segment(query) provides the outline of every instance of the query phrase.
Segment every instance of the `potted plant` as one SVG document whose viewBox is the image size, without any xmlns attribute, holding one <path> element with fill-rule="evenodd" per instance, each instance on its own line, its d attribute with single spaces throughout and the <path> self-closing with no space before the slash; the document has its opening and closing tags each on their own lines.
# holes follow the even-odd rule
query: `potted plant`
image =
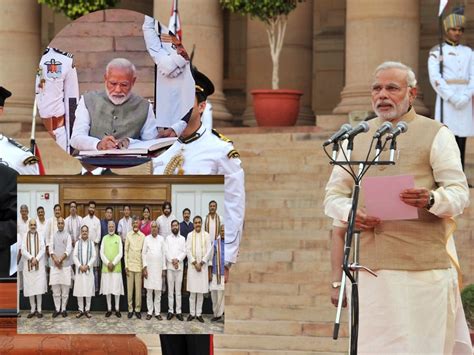
<svg viewBox="0 0 474 355">
<path fill-rule="evenodd" d="M 57 12 L 61 12 L 65 14 L 70 19 L 74 20 L 82 16 L 95 11 L 107 9 L 113 7 L 117 4 L 119 0 L 97 0 L 93 1 L 87 0 L 71 0 L 67 1 L 63 0 L 38 0 L 38 4 L 45 4 Z"/>
<path fill-rule="evenodd" d="M 303 93 L 296 90 L 284 90 L 279 88 L 279 60 L 284 41 L 289 13 L 295 9 L 298 3 L 305 0 L 219 0 L 223 8 L 242 15 L 250 15 L 251 18 L 257 18 L 265 24 L 273 67 L 272 76 L 272 90 L 252 90 L 255 114 L 258 125 L 263 126 L 291 126 L 295 124 L 299 113 L 300 99 Z"/>
<path fill-rule="evenodd" d="M 474 345 L 474 284 L 470 284 L 463 289 L 461 293 L 461 297 L 464 311 L 465 313 L 467 323 L 470 330 L 471 341 Z"/>
</svg>

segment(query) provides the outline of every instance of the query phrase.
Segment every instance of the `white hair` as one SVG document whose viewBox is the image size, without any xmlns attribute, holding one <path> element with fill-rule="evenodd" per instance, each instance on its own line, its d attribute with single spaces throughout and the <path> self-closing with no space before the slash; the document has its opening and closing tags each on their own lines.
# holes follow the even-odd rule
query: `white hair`
<svg viewBox="0 0 474 355">
<path fill-rule="evenodd" d="M 128 60 L 129 59 L 121 58 L 114 58 L 107 64 L 106 69 L 106 73 L 108 74 L 110 70 L 110 69 L 114 68 L 119 69 L 125 69 L 132 73 L 133 77 L 137 76 L 136 75 L 136 68 L 133 63 Z"/>
<path fill-rule="evenodd" d="M 416 87 L 417 83 L 416 77 L 414 72 L 411 67 L 408 66 L 400 62 L 392 61 L 386 61 L 381 64 L 375 69 L 374 76 L 375 76 L 381 71 L 391 69 L 399 69 L 404 70 L 407 74 L 407 85 L 412 88 Z"/>
</svg>

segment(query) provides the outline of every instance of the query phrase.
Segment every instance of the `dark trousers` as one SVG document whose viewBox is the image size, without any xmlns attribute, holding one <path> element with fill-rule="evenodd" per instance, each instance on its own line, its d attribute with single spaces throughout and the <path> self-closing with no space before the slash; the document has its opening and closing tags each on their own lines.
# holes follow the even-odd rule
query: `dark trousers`
<svg viewBox="0 0 474 355">
<path fill-rule="evenodd" d="M 160 336 L 161 346 L 163 355 L 213 355 L 212 335 L 207 334 L 195 335 L 187 334 L 183 335 L 179 334 L 165 334 Z"/>
<path fill-rule="evenodd" d="M 459 148 L 460 152 L 461 160 L 463 171 L 465 170 L 465 153 L 466 141 L 466 137 L 461 137 L 455 136 L 456 142 Z"/>
</svg>

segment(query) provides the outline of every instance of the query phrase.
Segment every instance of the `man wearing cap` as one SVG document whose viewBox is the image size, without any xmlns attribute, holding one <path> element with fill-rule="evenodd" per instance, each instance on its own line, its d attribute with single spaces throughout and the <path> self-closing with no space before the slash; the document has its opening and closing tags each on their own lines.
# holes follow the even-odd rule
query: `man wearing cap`
<svg viewBox="0 0 474 355">
<path fill-rule="evenodd" d="M 41 119 L 48 132 L 56 141 L 56 142 L 63 150 L 68 151 L 69 145 L 70 129 L 69 124 L 70 120 L 69 113 L 70 98 L 76 103 L 79 97 L 79 87 L 76 69 L 73 60 L 73 55 L 55 48 L 48 47 L 44 52 L 39 64 L 36 76 L 35 90 L 36 94 L 36 102 Z"/>
<path fill-rule="evenodd" d="M 76 112 L 76 117 L 71 138 L 71 146 L 78 150 L 101 150 L 121 148 L 128 148 L 129 144 L 137 140 L 149 140 L 157 138 L 157 131 L 156 122 L 151 104 L 146 100 L 132 92 L 137 77 L 135 66 L 128 60 L 124 58 L 115 58 L 108 63 L 104 77 L 105 85 L 105 90 L 85 93 L 80 100 Z"/>
<path fill-rule="evenodd" d="M 430 50 L 428 61 L 429 76 L 431 84 L 437 95 L 435 113 L 435 119 L 439 121 L 442 117 L 442 122 L 446 124 L 454 134 L 460 150 L 462 165 L 464 169 L 464 164 L 466 137 L 474 136 L 474 124 L 472 104 L 472 96 L 474 92 L 474 57 L 470 47 L 460 44 L 460 40 L 464 32 L 465 18 L 463 14 L 463 9 L 455 9 L 455 12 L 446 17 L 443 22 L 445 33 L 445 41 L 442 45 L 442 57 L 440 54 L 439 44 Z M 440 61 L 441 61 L 443 73 L 440 72 Z"/>
<path fill-rule="evenodd" d="M 242 168 L 239 153 L 235 150 L 231 141 L 214 130 L 209 130 L 201 125 L 201 117 L 206 105 L 206 100 L 214 91 L 214 86 L 207 76 L 195 69 L 193 73 L 195 84 L 195 98 L 193 110 L 188 124 L 178 140 L 162 155 L 153 160 L 154 174 L 186 174 L 225 175 L 225 214 L 224 223 L 226 227 L 225 256 L 225 271 L 228 275 L 231 265 L 236 262 L 241 238 L 245 208 L 244 172 Z M 171 336 L 160 336 L 163 354 L 208 354 L 213 347 L 213 337 L 204 335 L 184 336 L 175 335 Z"/>
<path fill-rule="evenodd" d="M 38 163 L 39 161 L 37 157 L 31 153 L 29 149 L 13 139 L 0 134 L 0 163 L 1 163 L 15 170 L 22 175 L 39 175 L 39 167 Z M 13 94 L 3 87 L 0 86 L 0 117 L 3 113 L 5 100 Z"/>
</svg>

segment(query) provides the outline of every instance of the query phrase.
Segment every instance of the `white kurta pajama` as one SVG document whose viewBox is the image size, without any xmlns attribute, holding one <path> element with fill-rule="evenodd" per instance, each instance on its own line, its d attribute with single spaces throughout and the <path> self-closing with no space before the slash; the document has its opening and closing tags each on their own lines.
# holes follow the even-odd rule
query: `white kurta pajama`
<svg viewBox="0 0 474 355">
<path fill-rule="evenodd" d="M 38 244 L 38 248 L 35 248 L 35 238 L 33 234 L 28 233 L 24 236 L 21 249 L 23 257 L 24 281 L 24 286 L 23 295 L 26 297 L 43 294 L 47 292 L 46 276 L 45 267 L 45 262 L 44 258 L 45 254 L 45 246 L 43 240 L 38 236 L 39 241 Z M 34 256 L 38 261 L 38 267 L 29 266 L 29 262 Z"/>
<path fill-rule="evenodd" d="M 144 286 L 147 290 L 147 306 L 148 314 L 153 315 L 153 309 L 156 315 L 160 315 L 161 303 L 161 293 L 163 281 L 162 273 L 166 268 L 165 243 L 164 239 L 160 234 L 155 237 L 151 235 L 147 235 L 143 245 L 142 253 L 143 267 L 147 269 L 147 278 L 144 278 Z M 153 292 L 155 298 L 153 303 Z"/>
<path fill-rule="evenodd" d="M 89 239 L 85 241 L 81 239 L 75 244 L 73 255 L 74 264 L 76 265 L 76 273 L 73 294 L 76 297 L 93 297 L 95 294 L 93 266 L 97 256 L 95 250 L 94 243 Z M 89 270 L 86 272 L 82 272 L 78 269 L 81 266 L 89 266 Z"/>
<path fill-rule="evenodd" d="M 122 277 L 122 272 L 102 272 L 101 282 L 100 289 L 100 293 L 105 295 L 109 294 L 118 295 L 124 295 L 124 289 Z M 123 247 L 122 243 L 119 243 L 119 252 L 114 259 L 109 261 L 105 255 L 104 251 L 104 247 L 105 243 L 103 242 L 100 249 L 100 257 L 105 268 L 111 261 L 115 266 L 120 263 L 123 255 Z M 107 235 L 103 238 L 105 238 L 110 235 Z"/>
<path fill-rule="evenodd" d="M 208 265 L 212 255 L 212 242 L 208 233 L 202 230 L 199 234 L 195 231 L 189 233 L 186 242 L 186 246 L 188 262 L 187 281 L 187 289 L 190 293 L 190 314 L 193 316 L 200 316 L 202 312 L 203 295 L 209 291 L 208 269 Z M 198 264 L 202 262 L 203 264 L 200 272 L 198 272 L 193 264 L 194 261 Z"/>
<path fill-rule="evenodd" d="M 71 285 L 72 268 L 71 270 L 72 258 L 71 259 L 72 247 L 71 237 L 65 230 L 61 231 L 58 231 L 54 234 L 52 242 L 50 246 L 50 255 L 59 259 L 65 254 L 68 256 L 62 262 L 61 267 L 57 267 L 51 257 L 51 267 L 49 284 L 52 286 L 53 296 L 55 307 L 58 312 L 66 310 L 67 302 Z"/>
<path fill-rule="evenodd" d="M 176 295 L 176 314 L 181 314 L 181 306 L 182 304 L 181 291 L 183 276 L 183 261 L 186 256 L 186 239 L 181 235 L 177 235 L 171 234 L 166 238 L 165 243 L 167 266 L 168 303 L 168 313 L 174 313 L 174 295 Z M 177 270 L 172 263 L 173 258 L 179 261 Z"/>
<path fill-rule="evenodd" d="M 459 319 L 459 291 L 454 268 L 420 271 L 394 270 L 375 270 L 380 277 L 373 277 L 365 272 L 359 273 L 359 298 L 360 312 L 359 335 L 359 354 L 387 353 L 392 354 L 472 354 L 472 348 L 463 341 L 468 335 L 468 329 L 464 319 Z M 459 151 L 452 135 L 447 128 L 441 127 L 435 137 L 430 150 L 429 159 L 438 188 L 433 191 L 435 202 L 428 212 L 442 218 L 459 215 L 468 203 L 468 191 L 466 179 L 459 160 Z M 353 182 L 350 176 L 340 168 L 334 168 L 326 188 L 325 213 L 335 219 L 334 225 L 342 226 L 341 221 L 346 221 L 351 207 L 350 195 Z M 454 352 L 458 349 L 465 349 L 461 352 Z"/>
</svg>

